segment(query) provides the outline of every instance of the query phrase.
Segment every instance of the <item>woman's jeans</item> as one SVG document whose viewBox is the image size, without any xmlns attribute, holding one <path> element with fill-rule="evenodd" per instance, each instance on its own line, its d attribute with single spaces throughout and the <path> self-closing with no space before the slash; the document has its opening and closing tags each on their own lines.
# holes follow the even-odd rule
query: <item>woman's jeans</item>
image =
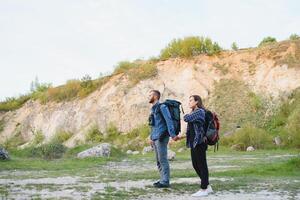
<svg viewBox="0 0 300 200">
<path fill-rule="evenodd" d="M 201 180 L 201 188 L 203 189 L 207 189 L 207 187 L 209 184 L 209 176 L 207 163 L 206 156 L 207 144 L 203 143 L 199 144 L 194 148 L 191 148 L 191 155 L 193 167 L 200 178 Z"/>
</svg>

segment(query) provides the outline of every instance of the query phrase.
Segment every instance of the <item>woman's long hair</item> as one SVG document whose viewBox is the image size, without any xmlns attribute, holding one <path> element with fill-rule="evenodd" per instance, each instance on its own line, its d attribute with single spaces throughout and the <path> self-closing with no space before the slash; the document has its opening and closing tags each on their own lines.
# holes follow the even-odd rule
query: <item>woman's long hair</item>
<svg viewBox="0 0 300 200">
<path fill-rule="evenodd" d="M 193 97 L 196 102 L 197 100 L 197 107 L 200 108 L 205 109 L 201 98 L 199 95 L 191 95 L 190 98 Z"/>
</svg>

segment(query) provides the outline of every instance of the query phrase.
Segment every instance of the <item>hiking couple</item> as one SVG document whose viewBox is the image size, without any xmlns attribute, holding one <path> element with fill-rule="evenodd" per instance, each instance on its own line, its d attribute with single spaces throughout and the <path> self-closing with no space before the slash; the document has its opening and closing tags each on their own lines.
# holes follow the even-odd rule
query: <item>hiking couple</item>
<svg viewBox="0 0 300 200">
<path fill-rule="evenodd" d="M 149 93 L 149 103 L 152 104 L 151 113 L 149 117 L 149 124 L 151 127 L 150 143 L 154 149 L 156 157 L 157 165 L 160 175 L 160 180 L 154 183 L 154 187 L 161 188 L 166 188 L 170 187 L 170 169 L 167 157 L 167 150 L 170 137 L 173 141 L 177 141 L 185 137 L 176 134 L 176 127 L 174 125 L 170 111 L 167 105 L 159 102 L 161 96 L 159 90 L 151 90 Z M 183 117 L 184 121 L 187 122 L 186 143 L 187 147 L 191 149 L 191 158 L 193 167 L 201 180 L 200 190 L 191 196 L 197 197 L 206 196 L 213 191 L 209 183 L 209 176 L 206 157 L 207 143 L 207 138 L 204 131 L 205 111 L 200 96 L 196 95 L 192 95 L 189 99 L 189 105 L 191 112 Z"/>
</svg>

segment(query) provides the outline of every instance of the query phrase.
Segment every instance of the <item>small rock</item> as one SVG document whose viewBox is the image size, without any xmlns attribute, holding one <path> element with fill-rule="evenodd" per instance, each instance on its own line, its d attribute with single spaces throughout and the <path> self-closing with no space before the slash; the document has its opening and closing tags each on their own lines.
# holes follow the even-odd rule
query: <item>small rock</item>
<svg viewBox="0 0 300 200">
<path fill-rule="evenodd" d="M 154 149 L 153 150 L 152 146 L 147 146 L 143 148 L 143 152 L 141 153 L 145 154 L 153 151 Z"/>
<path fill-rule="evenodd" d="M 175 159 L 176 155 L 176 153 L 174 151 L 170 150 L 168 150 L 167 156 L 169 161 L 170 159 L 170 161 Z"/>
<path fill-rule="evenodd" d="M 281 138 L 278 136 L 274 138 L 274 143 L 278 146 L 282 145 L 281 144 Z"/>
<path fill-rule="evenodd" d="M 126 153 L 127 154 L 129 155 L 132 154 L 133 151 L 131 150 L 127 150 Z"/>
<path fill-rule="evenodd" d="M 247 147 L 246 151 L 251 152 L 249 151 L 254 151 L 255 150 L 253 146 L 248 146 L 250 147 Z"/>
<path fill-rule="evenodd" d="M 0 147 L 0 160 L 9 160 L 10 159 L 9 156 L 8 152 L 4 149 L 5 148 Z"/>
<path fill-rule="evenodd" d="M 132 150 L 128 150 L 127 149 L 126 154 L 131 155 L 132 154 Z"/>
<path fill-rule="evenodd" d="M 94 157 L 109 157 L 111 152 L 111 145 L 107 143 L 103 143 L 96 146 L 81 152 L 77 154 L 78 159 L 79 158 Z"/>
<path fill-rule="evenodd" d="M 132 155 L 136 155 L 139 154 L 139 151 L 134 151 L 133 150 Z"/>
</svg>

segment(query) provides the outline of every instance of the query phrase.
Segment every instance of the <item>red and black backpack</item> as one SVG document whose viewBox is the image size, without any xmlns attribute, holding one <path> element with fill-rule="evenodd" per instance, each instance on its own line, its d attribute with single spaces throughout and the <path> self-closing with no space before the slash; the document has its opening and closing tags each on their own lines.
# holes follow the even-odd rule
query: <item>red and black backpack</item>
<svg viewBox="0 0 300 200">
<path fill-rule="evenodd" d="M 217 114 L 214 112 L 208 111 L 210 110 L 205 110 L 205 122 L 204 129 L 207 139 L 207 144 L 210 145 L 214 146 L 214 151 L 215 151 L 217 147 L 217 151 L 218 150 L 219 144 L 218 142 L 220 138 L 219 135 L 220 124 L 219 121 Z"/>
</svg>

